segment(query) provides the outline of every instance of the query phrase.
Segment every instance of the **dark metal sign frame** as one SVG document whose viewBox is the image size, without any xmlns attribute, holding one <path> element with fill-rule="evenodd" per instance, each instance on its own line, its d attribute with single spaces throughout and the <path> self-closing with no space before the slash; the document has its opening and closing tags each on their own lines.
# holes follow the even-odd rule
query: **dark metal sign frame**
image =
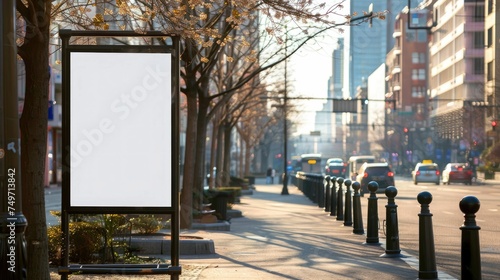
<svg viewBox="0 0 500 280">
<path fill-rule="evenodd" d="M 180 69 L 179 36 L 174 34 L 166 34 L 156 31 L 150 31 L 142 33 L 138 33 L 131 31 L 86 31 L 60 30 L 59 34 L 62 40 L 62 76 L 63 104 L 62 121 L 63 163 L 62 196 L 61 228 L 63 234 L 62 263 L 58 270 L 62 279 L 68 279 L 68 274 L 76 273 L 155 274 L 170 274 L 172 279 L 178 279 L 182 269 L 179 264 L 179 198 L 180 168 L 178 164 L 179 160 L 179 93 L 179 73 Z M 70 74 L 71 55 L 74 52 L 105 53 L 167 53 L 171 55 L 171 161 L 171 206 L 142 206 L 138 207 L 116 206 L 77 206 L 71 205 L 71 140 L 71 84 Z M 69 264 L 69 214 L 171 214 L 171 265 L 147 264 L 136 265 L 132 264 Z M 154 37 L 169 38 L 169 44 L 163 45 L 79 45 L 70 43 L 70 37 L 131 37 Z M 147 188 L 140 191 L 147 191 Z"/>
</svg>

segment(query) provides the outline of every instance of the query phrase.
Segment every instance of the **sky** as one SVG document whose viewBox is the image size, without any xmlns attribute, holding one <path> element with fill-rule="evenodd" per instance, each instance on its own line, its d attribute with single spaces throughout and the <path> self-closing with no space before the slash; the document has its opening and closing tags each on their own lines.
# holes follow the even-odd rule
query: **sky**
<svg viewBox="0 0 500 280">
<path fill-rule="evenodd" d="M 288 81 L 290 90 L 287 93 L 289 98 L 289 103 L 300 109 L 303 113 L 296 117 L 288 116 L 296 125 L 297 129 L 297 134 L 309 134 L 309 132 L 315 130 L 314 126 L 315 118 L 315 111 L 322 110 L 328 93 L 328 81 L 332 73 L 332 54 L 335 47 L 337 39 L 343 36 L 338 29 L 331 29 L 316 39 L 311 40 L 290 58 L 288 62 Z M 326 98 L 323 100 L 293 100 L 294 97 L 301 97 Z M 338 13 L 349 14 L 349 1 L 344 1 L 344 8 Z M 344 18 L 339 16 L 336 20 L 338 22 L 345 22 Z M 324 0 L 315 0 L 315 2 L 324 2 Z M 342 0 L 335 0 L 336 3 Z"/>
<path fill-rule="evenodd" d="M 314 125 L 315 111 L 321 111 L 328 95 L 328 81 L 332 74 L 332 54 L 335 47 L 337 39 L 343 36 L 338 31 L 332 30 L 325 38 L 314 41 L 312 41 L 292 56 L 289 62 L 289 80 L 293 87 L 288 96 L 292 98 L 294 96 L 320 98 L 326 98 L 323 100 L 291 100 L 290 103 L 295 104 L 303 108 L 304 113 L 295 122 L 297 123 L 298 133 L 309 134 L 310 131 L 315 130 Z"/>
<path fill-rule="evenodd" d="M 323 103 L 325 103 L 328 91 L 328 81 L 332 74 L 332 53 L 335 45 L 334 41 L 330 43 L 324 42 L 311 46 L 307 46 L 292 57 L 290 61 L 290 80 L 293 86 L 293 91 L 288 95 L 293 98 L 293 96 L 320 98 L 326 98 L 323 100 L 317 100 L 297 101 L 306 112 L 306 116 L 299 119 L 307 122 L 299 125 L 300 130 L 306 133 L 314 129 L 314 112 L 322 109 Z M 290 102 L 295 104 L 295 101 Z"/>
</svg>

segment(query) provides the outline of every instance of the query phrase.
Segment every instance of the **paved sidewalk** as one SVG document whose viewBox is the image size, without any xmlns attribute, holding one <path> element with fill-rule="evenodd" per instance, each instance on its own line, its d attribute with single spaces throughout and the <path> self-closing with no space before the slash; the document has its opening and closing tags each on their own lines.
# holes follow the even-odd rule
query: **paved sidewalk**
<svg viewBox="0 0 500 280">
<path fill-rule="evenodd" d="M 330 216 L 307 198 L 293 185 L 289 186 L 289 195 L 281 195 L 282 185 L 257 185 L 253 195 L 243 196 L 240 204 L 234 205 L 234 209 L 242 211 L 244 217 L 231 219 L 231 230 L 227 232 L 185 230 L 181 234 L 197 235 L 214 241 L 216 254 L 210 255 L 181 256 L 180 263 L 186 269 L 180 279 L 336 279 L 418 279 L 418 260 L 402 251 L 404 258 L 384 258 L 380 257 L 385 251 L 385 245 L 365 245 L 366 235 L 352 234 L 352 226 L 343 226 L 343 221 L 337 221 L 336 217 Z M 455 279 L 446 274 L 439 272 L 439 279 Z M 364 227 L 366 233 L 366 218 L 363 217 Z M 385 241 L 380 237 L 381 244 Z"/>
</svg>

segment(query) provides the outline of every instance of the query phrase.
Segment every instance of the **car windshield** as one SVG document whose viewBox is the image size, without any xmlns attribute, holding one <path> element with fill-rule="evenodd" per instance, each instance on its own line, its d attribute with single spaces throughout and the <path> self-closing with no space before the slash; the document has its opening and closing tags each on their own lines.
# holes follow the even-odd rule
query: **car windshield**
<svg viewBox="0 0 500 280">
<path fill-rule="evenodd" d="M 437 167 L 433 165 L 431 166 L 420 166 L 418 170 L 421 171 L 433 171 L 437 170 Z"/>
</svg>

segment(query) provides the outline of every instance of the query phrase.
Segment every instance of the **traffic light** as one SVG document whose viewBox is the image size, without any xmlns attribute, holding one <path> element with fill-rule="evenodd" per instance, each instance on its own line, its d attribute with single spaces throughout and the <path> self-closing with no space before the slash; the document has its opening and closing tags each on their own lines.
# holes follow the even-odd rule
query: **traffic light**
<svg viewBox="0 0 500 280">
<path fill-rule="evenodd" d="M 492 120 L 494 121 L 491 121 L 492 129 L 494 131 L 498 123 L 496 120 Z"/>
<path fill-rule="evenodd" d="M 404 133 L 407 134 L 408 134 L 408 130 L 409 131 L 407 127 L 404 127 L 403 130 Z"/>
<path fill-rule="evenodd" d="M 367 98 L 363 98 L 362 100 L 361 98 L 361 102 L 362 110 L 365 110 L 367 105 L 368 105 L 369 101 Z"/>
</svg>

